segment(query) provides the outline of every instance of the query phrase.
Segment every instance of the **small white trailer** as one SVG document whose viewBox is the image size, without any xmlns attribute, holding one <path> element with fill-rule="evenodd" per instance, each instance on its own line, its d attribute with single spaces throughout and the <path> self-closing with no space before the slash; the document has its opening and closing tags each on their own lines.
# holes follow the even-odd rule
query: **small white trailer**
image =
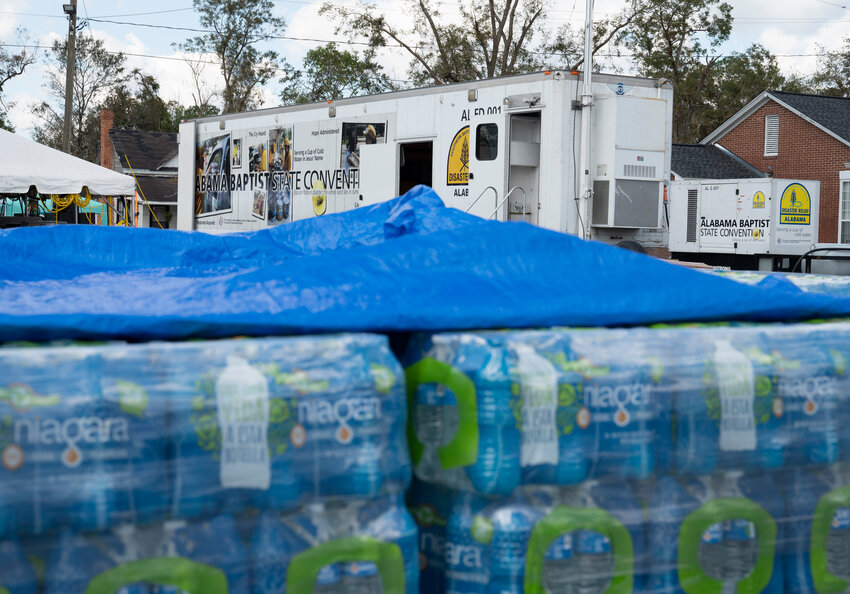
<svg viewBox="0 0 850 594">
<path fill-rule="evenodd" d="M 744 179 L 698 180 L 680 180 L 671 182 L 669 189 L 669 248 L 674 258 L 732 267 L 737 269 L 786 270 L 793 266 L 799 256 L 814 248 L 818 239 L 820 181 L 762 178 Z"/>
<path fill-rule="evenodd" d="M 663 210 L 664 182 L 669 179 L 673 90 L 665 81 L 602 74 L 593 76 L 591 155 L 592 201 L 580 201 L 581 73 L 547 72 L 389 93 L 322 103 L 265 109 L 183 122 L 180 127 L 178 229 L 214 232 L 245 231 L 372 204 L 394 197 L 421 183 L 433 187 L 448 206 L 499 221 L 524 221 L 550 229 L 611 242 L 635 240 L 647 247 L 666 247 Z"/>
</svg>

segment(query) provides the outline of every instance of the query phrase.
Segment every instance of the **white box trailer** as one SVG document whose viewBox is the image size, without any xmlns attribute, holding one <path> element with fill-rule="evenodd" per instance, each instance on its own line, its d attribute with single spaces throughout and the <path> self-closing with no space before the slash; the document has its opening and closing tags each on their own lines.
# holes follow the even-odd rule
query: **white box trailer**
<svg viewBox="0 0 850 594">
<path fill-rule="evenodd" d="M 558 231 L 584 235 L 588 225 L 593 237 L 607 241 L 636 240 L 648 246 L 665 246 L 662 205 L 664 180 L 669 178 L 673 90 L 653 79 L 606 75 L 594 76 L 592 159 L 594 199 L 586 213 L 579 212 L 580 75 L 557 71 L 388 93 L 321 103 L 274 108 L 187 121 L 180 125 L 178 229 L 214 232 L 246 231 L 389 200 L 420 183 L 432 186 L 448 206 L 496 220 L 525 221 Z"/>
<path fill-rule="evenodd" d="M 779 270 L 794 264 L 796 258 L 814 247 L 818 239 L 820 181 L 765 178 L 698 180 L 679 180 L 671 182 L 669 189 L 669 203 L 670 221 L 669 249 L 675 258 L 693 260 L 736 267 L 753 268 L 756 263 L 761 270 Z"/>
</svg>

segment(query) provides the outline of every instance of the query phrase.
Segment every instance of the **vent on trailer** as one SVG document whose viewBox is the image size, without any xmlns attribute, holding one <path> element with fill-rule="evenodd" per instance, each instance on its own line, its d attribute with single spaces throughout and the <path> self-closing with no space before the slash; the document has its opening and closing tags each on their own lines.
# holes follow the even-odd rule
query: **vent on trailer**
<svg viewBox="0 0 850 594">
<path fill-rule="evenodd" d="M 667 137 L 667 117 L 668 105 L 666 100 L 625 95 L 595 96 L 593 135 L 593 186 L 592 225 L 598 227 L 633 228 L 657 228 L 661 226 L 661 216 Z"/>
<path fill-rule="evenodd" d="M 697 227 L 699 210 L 698 193 L 698 189 L 689 189 L 687 196 L 687 228 L 686 241 L 689 243 L 695 243 L 697 240 Z"/>
</svg>

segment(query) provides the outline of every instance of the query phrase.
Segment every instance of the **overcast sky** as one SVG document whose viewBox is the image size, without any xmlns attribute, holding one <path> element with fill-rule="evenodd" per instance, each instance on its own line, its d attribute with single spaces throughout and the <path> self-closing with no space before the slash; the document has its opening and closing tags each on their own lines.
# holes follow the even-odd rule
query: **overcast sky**
<svg viewBox="0 0 850 594">
<path fill-rule="evenodd" d="M 189 69 L 172 46 L 192 35 L 189 31 L 138 26 L 142 23 L 179 28 L 200 28 L 198 17 L 191 8 L 191 0 L 78 0 L 80 18 L 105 19 L 135 24 L 124 24 L 90 21 L 83 34 L 103 38 L 108 49 L 128 53 L 128 65 L 155 75 L 162 85 L 161 93 L 166 100 L 174 99 L 186 104 L 192 103 Z M 817 45 L 835 49 L 850 32 L 850 0 L 733 0 L 735 22 L 731 39 L 722 49 L 723 53 L 742 50 L 754 42 L 761 43 L 778 56 L 784 70 L 805 74 L 815 68 Z M 15 28 L 21 26 L 27 28 L 35 42 L 46 46 L 67 35 L 67 22 L 62 13 L 63 0 L 0 0 L 0 42 L 15 43 Z M 275 0 L 276 12 L 287 20 L 286 36 L 317 41 L 283 40 L 272 46 L 292 64 L 299 65 L 306 51 L 325 41 L 336 39 L 333 24 L 317 14 L 322 0 Z M 5 86 L 6 99 L 17 103 L 10 113 L 11 121 L 19 133 L 28 135 L 33 127 L 28 105 L 42 99 L 43 58 L 40 63 Z M 547 26 L 555 28 L 567 22 L 581 28 L 584 18 L 584 0 L 558 0 L 550 12 Z M 405 80 L 408 60 L 398 49 L 386 53 L 380 59 L 392 78 Z M 595 18 L 613 13 L 622 7 L 624 0 L 596 0 Z M 379 0 L 388 17 L 398 22 L 405 17 L 397 1 Z M 440 5 L 445 15 L 457 14 L 458 0 L 441 0 Z M 266 105 L 277 105 L 278 84 L 265 88 Z M 218 86 L 216 65 L 206 65 L 209 84 Z M 348 0 L 335 0 L 340 3 L 353 3 Z"/>
</svg>

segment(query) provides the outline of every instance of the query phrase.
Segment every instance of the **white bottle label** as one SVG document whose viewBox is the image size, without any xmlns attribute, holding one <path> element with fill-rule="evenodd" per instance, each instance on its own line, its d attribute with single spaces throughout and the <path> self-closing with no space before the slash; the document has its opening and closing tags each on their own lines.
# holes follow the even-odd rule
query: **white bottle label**
<svg viewBox="0 0 850 594">
<path fill-rule="evenodd" d="M 522 467 L 545 464 L 557 464 L 559 456 L 557 418 L 558 396 L 557 373 L 552 364 L 526 345 L 516 345 L 515 349 L 518 356 L 518 366 L 522 403 L 521 462 Z"/>
<path fill-rule="evenodd" d="M 270 463 L 267 438 L 270 413 L 268 385 L 265 376 L 242 357 L 228 357 L 228 365 L 216 382 L 216 393 L 219 425 L 221 434 L 220 469 L 220 485 L 225 488 L 243 488 L 267 490 L 270 485 Z"/>
<path fill-rule="evenodd" d="M 754 373 L 751 361 L 746 355 L 733 347 L 728 341 L 720 340 L 715 342 L 714 362 L 718 385 L 721 408 L 720 425 L 720 450 L 725 451 L 751 451 L 756 449 L 756 433 L 754 409 Z"/>
</svg>

